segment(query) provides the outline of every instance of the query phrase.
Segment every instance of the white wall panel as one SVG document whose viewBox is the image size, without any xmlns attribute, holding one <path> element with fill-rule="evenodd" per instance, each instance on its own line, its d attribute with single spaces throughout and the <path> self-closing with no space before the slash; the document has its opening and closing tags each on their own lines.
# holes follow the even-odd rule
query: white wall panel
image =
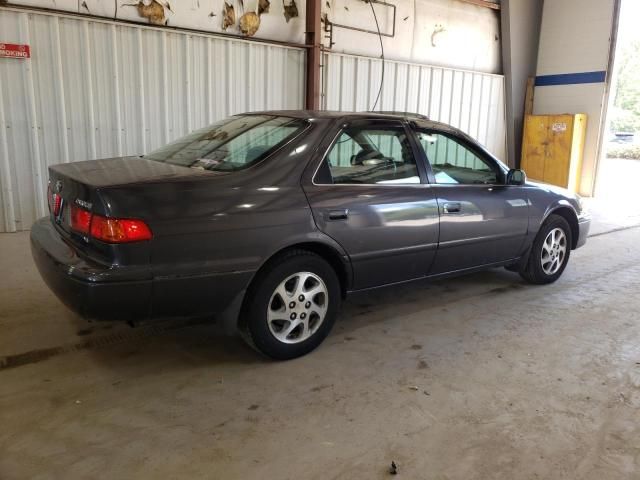
<svg viewBox="0 0 640 480">
<path fill-rule="evenodd" d="M 257 7 L 257 0 L 252 0 L 244 2 L 233 0 L 158 0 L 163 7 L 167 24 L 172 27 L 185 28 L 214 33 L 228 33 L 240 36 L 239 19 L 244 11 L 255 11 Z M 11 0 L 11 5 L 50 9 L 68 13 L 99 16 L 108 19 L 149 24 L 149 19 L 140 16 L 134 0 Z M 257 38 L 272 40 L 303 43 L 304 37 L 305 2 L 297 2 L 299 15 L 287 22 L 284 16 L 284 2 L 271 2 L 269 13 L 261 16 L 260 27 L 255 36 Z M 237 21 L 225 31 L 222 29 L 223 19 L 223 6 L 226 1 L 234 7 Z M 150 4 L 149 0 L 143 3 Z"/>
<path fill-rule="evenodd" d="M 45 194 L 49 165 L 66 162 L 125 155 L 142 154 L 189 132 L 231 114 L 264 109 L 302 108 L 304 101 L 304 50 L 217 37 L 177 32 L 60 15 L 0 9 L 0 31 L 5 42 L 30 44 L 32 59 L 0 59 L 0 231 L 27 230 L 35 219 L 46 214 Z"/>
<path fill-rule="evenodd" d="M 599 71 L 606 69 L 609 57 L 610 40 L 615 0 L 565 0 L 557 2 L 546 2 L 543 10 L 537 70 L 537 75 Z"/>
<path fill-rule="evenodd" d="M 393 60 L 439 65 L 492 73 L 498 73 L 501 69 L 500 31 L 499 11 L 455 0 L 395 0 L 391 3 L 396 11 L 394 37 L 382 37 L 386 57 Z M 233 6 L 238 20 L 244 11 L 248 12 L 257 8 L 258 0 L 158 0 L 164 7 L 165 18 L 170 27 L 187 28 L 206 32 L 242 35 L 237 22 L 223 32 L 223 5 L 227 3 Z M 376 23 L 372 11 L 373 6 L 381 32 L 391 33 L 394 29 L 391 4 L 373 4 L 360 0 L 322 0 L 320 14 L 331 22 L 376 32 Z M 140 16 L 134 0 L 11 0 L 11 4 L 34 8 L 46 8 L 69 13 L 98 16 L 108 19 L 149 24 L 148 19 Z M 260 16 L 260 26 L 255 36 L 260 39 L 304 43 L 306 1 L 296 0 L 299 15 L 286 21 L 284 15 L 284 5 L 290 5 L 290 0 L 271 1 L 269 12 Z M 372 56 L 379 55 L 380 44 L 377 35 L 336 27 L 332 36 L 333 45 L 329 45 L 329 34 L 323 38 L 323 45 L 338 53 Z"/>
<path fill-rule="evenodd" d="M 393 37 L 382 36 L 382 40 L 386 57 L 393 60 L 452 67 L 498 74 L 501 69 L 500 28 L 499 11 L 464 2 L 448 0 L 395 0 L 389 4 L 370 4 L 361 0 L 326 0 L 322 2 L 322 13 L 331 22 L 375 32 L 377 28 L 371 9 L 373 5 L 381 32 L 390 33 L 394 30 L 392 5 L 396 8 L 395 33 Z M 331 47 L 334 52 L 367 56 L 378 56 L 380 52 L 379 37 L 374 34 L 334 27 L 332 39 L 334 43 Z M 329 48 L 328 34 L 323 44 Z"/>
<path fill-rule="evenodd" d="M 499 158 L 504 160 L 506 144 L 504 85 L 504 76 L 400 62 L 385 61 L 383 89 L 376 110 L 408 111 L 427 115 L 430 119 L 443 122 L 459 128 L 480 142 Z M 366 111 L 372 109 L 380 84 L 382 63 L 379 59 L 330 53 L 324 55 L 323 100 L 325 108 L 329 110 Z"/>
</svg>

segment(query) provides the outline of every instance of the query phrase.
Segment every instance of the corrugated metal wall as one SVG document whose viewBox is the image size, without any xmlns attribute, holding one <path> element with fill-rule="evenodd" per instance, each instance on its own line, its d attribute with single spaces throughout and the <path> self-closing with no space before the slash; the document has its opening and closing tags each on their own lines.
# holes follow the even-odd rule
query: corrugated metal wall
<svg viewBox="0 0 640 480">
<path fill-rule="evenodd" d="M 505 160 L 506 142 L 504 76 L 395 61 L 385 61 L 384 85 L 376 110 L 408 111 L 423 114 L 434 120 L 453 125 L 475 138 L 499 158 Z M 323 77 L 324 107 L 330 110 L 365 111 L 372 109 L 380 84 L 382 61 L 377 59 L 332 53 L 327 53 L 324 57 Z"/>
<path fill-rule="evenodd" d="M 174 32 L 54 14 L 29 13 L 0 8 L 0 30 L 3 41 L 31 44 L 31 60 L 0 59 L 0 178 L 1 186 L 0 231 L 27 230 L 35 219 L 46 214 L 45 192 L 48 166 L 57 163 L 114 156 L 143 154 L 197 128 L 234 113 L 265 109 L 302 108 L 304 100 L 305 50 L 202 35 Z"/>
<path fill-rule="evenodd" d="M 114 156 L 143 154 L 184 134 L 233 113 L 264 109 L 302 108 L 304 101 L 305 52 L 301 49 L 82 18 L 61 14 L 36 13 L 0 8 L 1 41 L 31 44 L 31 60 L 0 59 L 0 231 L 27 230 L 35 219 L 46 214 L 45 192 L 48 166 L 57 163 Z M 414 111 L 461 128 L 485 145 L 501 159 L 505 156 L 504 80 L 502 76 L 401 62 L 385 61 L 385 84 L 377 109 Z M 381 60 L 333 53 L 324 55 L 324 107 L 333 110 L 361 111 L 370 109 L 378 90 L 381 68 Z"/>
</svg>

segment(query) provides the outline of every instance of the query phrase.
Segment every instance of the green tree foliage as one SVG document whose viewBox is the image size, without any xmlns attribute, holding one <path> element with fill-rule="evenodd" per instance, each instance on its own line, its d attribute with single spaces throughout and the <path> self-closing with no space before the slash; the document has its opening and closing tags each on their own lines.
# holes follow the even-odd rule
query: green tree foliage
<svg viewBox="0 0 640 480">
<path fill-rule="evenodd" d="M 619 108 L 614 106 L 611 112 L 611 119 L 610 130 L 613 132 L 636 132 L 640 131 L 640 116 L 632 111 Z"/>
<path fill-rule="evenodd" d="M 613 131 L 636 131 L 640 130 L 640 40 L 635 40 L 628 43 L 621 48 L 618 53 L 618 69 L 617 88 L 614 103 L 616 110 L 613 115 L 611 127 Z"/>
<path fill-rule="evenodd" d="M 621 146 L 611 147 L 607 150 L 607 157 L 612 158 L 620 158 L 625 159 L 640 160 L 640 145 L 619 145 Z"/>
</svg>

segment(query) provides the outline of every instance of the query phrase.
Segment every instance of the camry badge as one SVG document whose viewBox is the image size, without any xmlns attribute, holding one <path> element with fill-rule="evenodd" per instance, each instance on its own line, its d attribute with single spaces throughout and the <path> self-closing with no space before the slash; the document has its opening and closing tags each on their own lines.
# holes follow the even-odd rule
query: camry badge
<svg viewBox="0 0 640 480">
<path fill-rule="evenodd" d="M 83 208 L 87 210 L 91 210 L 92 207 L 92 203 L 80 199 L 76 199 L 75 202 L 78 205 Z"/>
<path fill-rule="evenodd" d="M 55 189 L 56 193 L 60 193 L 62 191 L 63 185 L 61 180 L 57 180 L 55 184 Z"/>
</svg>

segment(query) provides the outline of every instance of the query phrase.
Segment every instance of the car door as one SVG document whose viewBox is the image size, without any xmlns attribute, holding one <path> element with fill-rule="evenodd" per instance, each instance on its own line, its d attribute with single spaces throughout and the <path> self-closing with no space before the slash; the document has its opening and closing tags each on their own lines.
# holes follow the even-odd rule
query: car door
<svg viewBox="0 0 640 480">
<path fill-rule="evenodd" d="M 507 261 L 519 256 L 528 230 L 528 201 L 524 187 L 506 184 L 506 169 L 482 149 L 471 141 L 453 132 L 416 127 L 417 140 L 426 155 L 428 172 L 438 204 L 440 216 L 440 230 L 438 251 L 430 273 L 439 274 Z"/>
<path fill-rule="evenodd" d="M 354 273 L 353 290 L 361 289 L 423 277 L 430 267 L 437 247 L 439 222 L 437 203 L 430 186 L 426 184 L 426 167 L 423 162 L 417 162 L 417 146 L 404 122 L 372 119 L 352 121 L 341 124 L 320 149 L 303 184 L 318 228 L 341 244 L 350 257 Z"/>
</svg>

